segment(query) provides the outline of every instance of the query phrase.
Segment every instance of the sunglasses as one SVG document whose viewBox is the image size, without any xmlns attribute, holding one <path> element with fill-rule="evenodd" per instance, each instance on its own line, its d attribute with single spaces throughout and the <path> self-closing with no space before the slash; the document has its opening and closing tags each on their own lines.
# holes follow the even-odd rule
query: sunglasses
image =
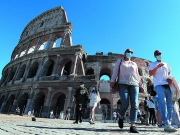
<svg viewBox="0 0 180 135">
<path fill-rule="evenodd" d="M 131 51 L 127 51 L 125 52 L 133 54 L 133 52 Z"/>
</svg>

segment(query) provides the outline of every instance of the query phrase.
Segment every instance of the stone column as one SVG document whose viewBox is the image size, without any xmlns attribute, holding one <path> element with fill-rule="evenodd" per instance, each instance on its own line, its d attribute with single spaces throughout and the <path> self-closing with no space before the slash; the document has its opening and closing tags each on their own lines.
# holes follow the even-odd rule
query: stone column
<svg viewBox="0 0 180 135">
<path fill-rule="evenodd" d="M 47 106 L 49 106 L 51 94 L 52 89 L 53 91 L 52 87 L 47 87 L 48 89 L 47 97 L 44 105 Z"/>
<path fill-rule="evenodd" d="M 34 78 L 35 82 L 36 81 L 38 80 L 40 76 L 43 76 L 41 75 L 42 71 L 43 65 L 45 58 L 45 57 L 44 55 L 38 67 L 36 75 Z"/>
<path fill-rule="evenodd" d="M 68 93 L 67 106 L 66 108 L 71 106 L 72 99 L 71 95 L 72 97 L 72 93 L 73 87 L 68 87 L 69 93 Z"/>
<path fill-rule="evenodd" d="M 28 53 L 29 49 L 30 46 L 32 41 L 30 41 L 28 45 L 28 47 L 25 53 L 25 55 Z"/>
<path fill-rule="evenodd" d="M 12 81 L 13 84 L 14 80 L 16 80 L 17 75 L 18 75 L 21 64 L 22 63 L 20 63 L 17 68 L 13 78 Z"/>
<path fill-rule="evenodd" d="M 50 76 L 58 76 L 57 71 L 57 70 L 59 66 L 60 58 L 60 54 L 57 54 L 57 57 L 54 68 L 53 69 L 52 75 Z"/>
<path fill-rule="evenodd" d="M 2 106 L 1 106 L 0 111 L 2 114 L 3 109 L 6 104 L 6 102 L 3 102 Z"/>
<path fill-rule="evenodd" d="M 48 42 L 46 47 L 46 51 L 47 50 L 51 49 L 54 43 L 53 38 L 53 34 L 50 34 L 49 37 Z"/>
<path fill-rule="evenodd" d="M 33 111 L 34 109 L 34 104 L 36 97 L 36 95 L 33 95 L 31 102 L 29 106 L 29 110 Z M 35 112 L 34 111 L 34 113 L 35 113 Z"/>
<path fill-rule="evenodd" d="M 29 59 L 26 65 L 25 71 L 23 77 L 22 76 L 23 80 L 27 77 L 28 72 L 30 68 L 31 59 Z"/>
<path fill-rule="evenodd" d="M 66 29 L 64 32 L 64 35 L 61 42 L 61 45 L 68 46 L 72 46 L 72 39 L 70 33 L 71 35 L 71 30 L 70 29 Z"/>
<path fill-rule="evenodd" d="M 22 45 L 19 52 L 18 57 L 18 59 L 24 46 Z"/>
<path fill-rule="evenodd" d="M 14 99 L 13 105 L 12 106 L 10 110 L 9 111 L 9 112 L 13 112 L 14 113 L 16 109 L 17 105 L 17 99 Z"/>
<path fill-rule="evenodd" d="M 48 92 L 46 97 L 47 97 L 45 100 L 44 106 L 42 111 L 43 111 L 44 116 L 48 117 L 49 113 L 50 106 L 51 98 L 51 91 L 53 90 L 52 87 L 48 87 Z"/>
<path fill-rule="evenodd" d="M 41 39 L 41 37 L 40 37 L 37 42 L 36 46 L 34 50 L 34 52 L 37 52 L 39 48 Z"/>
<path fill-rule="evenodd" d="M 26 107 L 24 111 L 24 114 L 27 114 L 30 109 L 29 110 L 32 99 L 27 99 L 27 102 Z"/>
<path fill-rule="evenodd" d="M 6 79 L 4 83 L 4 84 L 8 82 L 9 78 L 10 75 L 12 70 L 13 70 L 13 66 L 12 68 L 8 70 L 8 74 Z"/>
<path fill-rule="evenodd" d="M 74 63 L 72 70 L 72 74 L 70 75 L 76 75 L 75 70 L 76 72 L 77 61 L 79 53 L 80 52 L 76 52 L 75 54 L 75 58 Z"/>
</svg>

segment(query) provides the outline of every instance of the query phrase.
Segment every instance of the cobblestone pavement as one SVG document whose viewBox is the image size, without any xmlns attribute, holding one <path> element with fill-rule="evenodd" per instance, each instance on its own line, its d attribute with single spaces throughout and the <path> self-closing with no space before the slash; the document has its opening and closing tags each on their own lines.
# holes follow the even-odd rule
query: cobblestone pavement
<svg viewBox="0 0 180 135">
<path fill-rule="evenodd" d="M 123 129 L 119 129 L 117 123 L 113 123 L 107 122 L 108 123 L 97 122 L 93 125 L 91 125 L 87 122 L 83 122 L 78 124 L 73 124 L 72 120 L 67 121 L 58 119 L 54 119 L 36 118 L 36 121 L 31 121 L 31 117 L 19 116 L 7 116 L 3 115 L 3 118 L 0 114 L 0 135 L 117 135 L 121 134 L 125 135 L 129 135 L 129 124 L 127 123 L 126 122 Z M 137 123 L 137 126 L 140 132 L 139 134 L 144 135 L 162 135 L 167 134 L 176 135 L 180 135 L 180 128 L 177 132 L 173 133 L 168 133 L 163 131 L 163 128 L 160 128 L 152 126 L 138 125 Z"/>
</svg>

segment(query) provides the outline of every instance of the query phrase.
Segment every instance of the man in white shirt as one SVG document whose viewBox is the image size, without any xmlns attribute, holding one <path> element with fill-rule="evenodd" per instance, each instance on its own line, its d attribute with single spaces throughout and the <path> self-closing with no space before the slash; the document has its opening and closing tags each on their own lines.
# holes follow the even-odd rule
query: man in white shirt
<svg viewBox="0 0 180 135">
<path fill-rule="evenodd" d="M 115 110 L 113 113 L 113 123 L 117 122 L 116 121 L 117 114 Z"/>
<path fill-rule="evenodd" d="M 162 61 L 162 53 L 158 50 L 157 49 L 154 53 L 154 57 L 156 58 L 156 61 L 151 63 L 149 67 L 149 72 L 150 76 L 153 76 L 153 80 L 154 88 L 158 96 L 158 101 L 161 114 L 162 119 L 164 124 L 165 124 L 164 129 L 164 131 L 171 132 L 176 132 L 177 130 L 170 125 L 172 117 L 173 106 L 172 99 L 171 91 L 168 85 L 172 83 L 172 80 L 168 79 L 167 79 L 170 73 L 171 69 L 167 63 L 163 62 Z"/>
<path fill-rule="evenodd" d="M 155 106 L 154 102 L 150 96 L 148 102 L 147 100 L 147 105 L 149 108 L 150 117 L 149 118 L 149 124 L 151 124 L 155 126 L 156 124 L 155 110 Z"/>
</svg>

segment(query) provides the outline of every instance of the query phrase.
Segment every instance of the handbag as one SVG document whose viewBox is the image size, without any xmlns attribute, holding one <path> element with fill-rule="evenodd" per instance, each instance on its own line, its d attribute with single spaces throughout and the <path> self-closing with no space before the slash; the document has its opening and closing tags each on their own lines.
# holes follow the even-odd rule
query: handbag
<svg viewBox="0 0 180 135">
<path fill-rule="evenodd" d="M 114 84 L 113 88 L 112 89 L 112 93 L 116 93 L 119 89 L 119 80 L 120 68 L 122 61 L 123 60 L 121 60 L 118 71 L 118 75 Z"/>
</svg>

